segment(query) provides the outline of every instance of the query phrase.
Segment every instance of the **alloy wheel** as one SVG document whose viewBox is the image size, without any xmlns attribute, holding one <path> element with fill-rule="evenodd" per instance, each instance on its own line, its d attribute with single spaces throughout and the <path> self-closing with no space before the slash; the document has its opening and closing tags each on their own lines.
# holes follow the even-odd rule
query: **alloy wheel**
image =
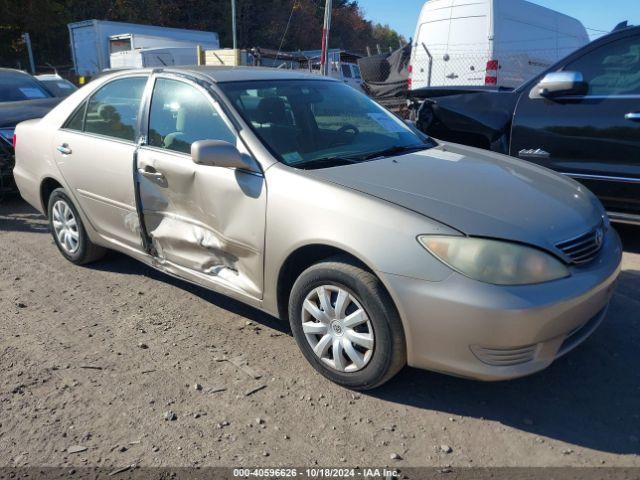
<svg viewBox="0 0 640 480">
<path fill-rule="evenodd" d="M 302 328 L 306 339 L 316 355 L 328 366 L 337 371 L 350 373 L 362 370 L 369 362 L 373 354 L 375 339 L 374 331 L 368 315 L 355 296 L 343 288 L 333 285 L 325 285 L 316 288 L 307 295 L 303 303 L 302 312 Z"/>
</svg>

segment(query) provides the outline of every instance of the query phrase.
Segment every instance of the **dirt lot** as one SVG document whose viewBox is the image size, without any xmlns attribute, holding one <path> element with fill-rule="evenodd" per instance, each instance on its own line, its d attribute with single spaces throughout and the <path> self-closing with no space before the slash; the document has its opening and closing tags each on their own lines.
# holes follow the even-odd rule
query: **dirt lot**
<svg viewBox="0 0 640 480">
<path fill-rule="evenodd" d="M 607 322 L 580 348 L 539 375 L 507 383 L 485 384 L 409 369 L 382 388 L 367 394 L 355 394 L 325 381 L 306 364 L 285 327 L 269 316 L 213 293 L 164 276 L 116 252 L 89 268 L 79 268 L 63 260 L 52 243 L 45 220 L 18 199 L 0 203 L 0 466 L 47 465 L 121 466 L 137 462 L 144 466 L 529 466 L 640 466 L 640 229 L 621 228 L 626 250 L 623 271 Z M 87 447 L 80 453 L 67 453 L 71 446 Z M 165 420 L 165 412 L 174 412 L 176 420 Z"/>
</svg>

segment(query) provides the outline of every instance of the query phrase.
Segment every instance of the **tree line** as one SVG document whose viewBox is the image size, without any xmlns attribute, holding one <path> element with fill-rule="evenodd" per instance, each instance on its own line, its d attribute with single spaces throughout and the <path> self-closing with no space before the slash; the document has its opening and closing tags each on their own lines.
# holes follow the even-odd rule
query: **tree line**
<svg viewBox="0 0 640 480">
<path fill-rule="evenodd" d="M 217 32 L 220 36 L 221 47 L 232 46 L 231 0 L 0 0 L 0 66 L 27 68 L 28 57 L 21 36 L 25 31 L 30 34 L 37 66 L 53 65 L 58 66 L 69 65 L 71 61 L 67 23 L 90 19 L 119 21 Z M 324 10 L 324 0 L 237 0 L 237 14 L 238 40 L 240 48 L 263 47 L 286 51 L 316 49 L 320 48 Z M 365 18 L 365 13 L 356 0 L 334 0 L 332 27 L 331 47 L 363 53 L 368 46 L 375 50 L 377 44 L 384 50 L 397 47 L 406 40 L 387 25 L 375 24 Z"/>
</svg>

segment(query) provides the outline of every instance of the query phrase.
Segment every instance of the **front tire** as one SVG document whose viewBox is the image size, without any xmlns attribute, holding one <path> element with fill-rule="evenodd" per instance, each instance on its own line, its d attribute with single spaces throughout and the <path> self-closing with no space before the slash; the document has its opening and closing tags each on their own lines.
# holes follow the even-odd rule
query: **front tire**
<svg viewBox="0 0 640 480">
<path fill-rule="evenodd" d="M 48 215 L 51 232 L 57 247 L 62 255 L 71 262 L 77 265 L 83 265 L 96 261 L 105 255 L 106 249 L 91 242 L 87 234 L 79 214 L 73 203 L 62 188 L 57 188 L 50 194 L 48 205 Z"/>
<path fill-rule="evenodd" d="M 314 265 L 303 272 L 295 282 L 291 292 L 289 304 L 289 317 L 292 331 L 298 345 L 305 357 L 318 372 L 335 383 L 354 390 L 368 390 L 382 385 L 402 369 L 406 362 L 406 348 L 403 328 L 397 312 L 390 297 L 377 277 L 349 258 L 340 256 Z"/>
</svg>

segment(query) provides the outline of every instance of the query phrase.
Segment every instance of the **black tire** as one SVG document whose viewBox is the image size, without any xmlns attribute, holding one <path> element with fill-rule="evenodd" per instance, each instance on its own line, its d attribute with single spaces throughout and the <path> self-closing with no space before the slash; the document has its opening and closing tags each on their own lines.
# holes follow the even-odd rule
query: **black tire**
<svg viewBox="0 0 640 480">
<path fill-rule="evenodd" d="M 404 332 L 401 321 L 392 300 L 379 279 L 356 262 L 347 257 L 338 256 L 314 265 L 303 272 L 294 283 L 289 299 L 289 317 L 292 331 L 295 339 L 304 356 L 317 371 L 330 380 L 342 386 L 356 390 L 368 390 L 378 387 L 396 375 L 406 365 L 406 348 Z M 369 362 L 360 370 L 349 373 L 338 371 L 325 364 L 314 352 L 303 331 L 303 304 L 307 295 L 322 285 L 329 285 L 344 289 L 354 297 L 365 311 L 373 328 L 375 343 Z"/>
<path fill-rule="evenodd" d="M 106 249 L 91 242 L 87 234 L 79 214 L 75 206 L 63 188 L 57 188 L 51 193 L 48 203 L 48 215 L 51 232 L 56 245 L 63 256 L 71 262 L 77 265 L 84 265 L 98 260 L 104 256 L 107 250 Z M 78 241 L 77 250 L 70 252 L 62 246 L 58 237 L 55 231 L 53 209 L 55 204 L 60 201 L 64 202 L 72 212 L 75 218 L 78 237 Z"/>
</svg>

